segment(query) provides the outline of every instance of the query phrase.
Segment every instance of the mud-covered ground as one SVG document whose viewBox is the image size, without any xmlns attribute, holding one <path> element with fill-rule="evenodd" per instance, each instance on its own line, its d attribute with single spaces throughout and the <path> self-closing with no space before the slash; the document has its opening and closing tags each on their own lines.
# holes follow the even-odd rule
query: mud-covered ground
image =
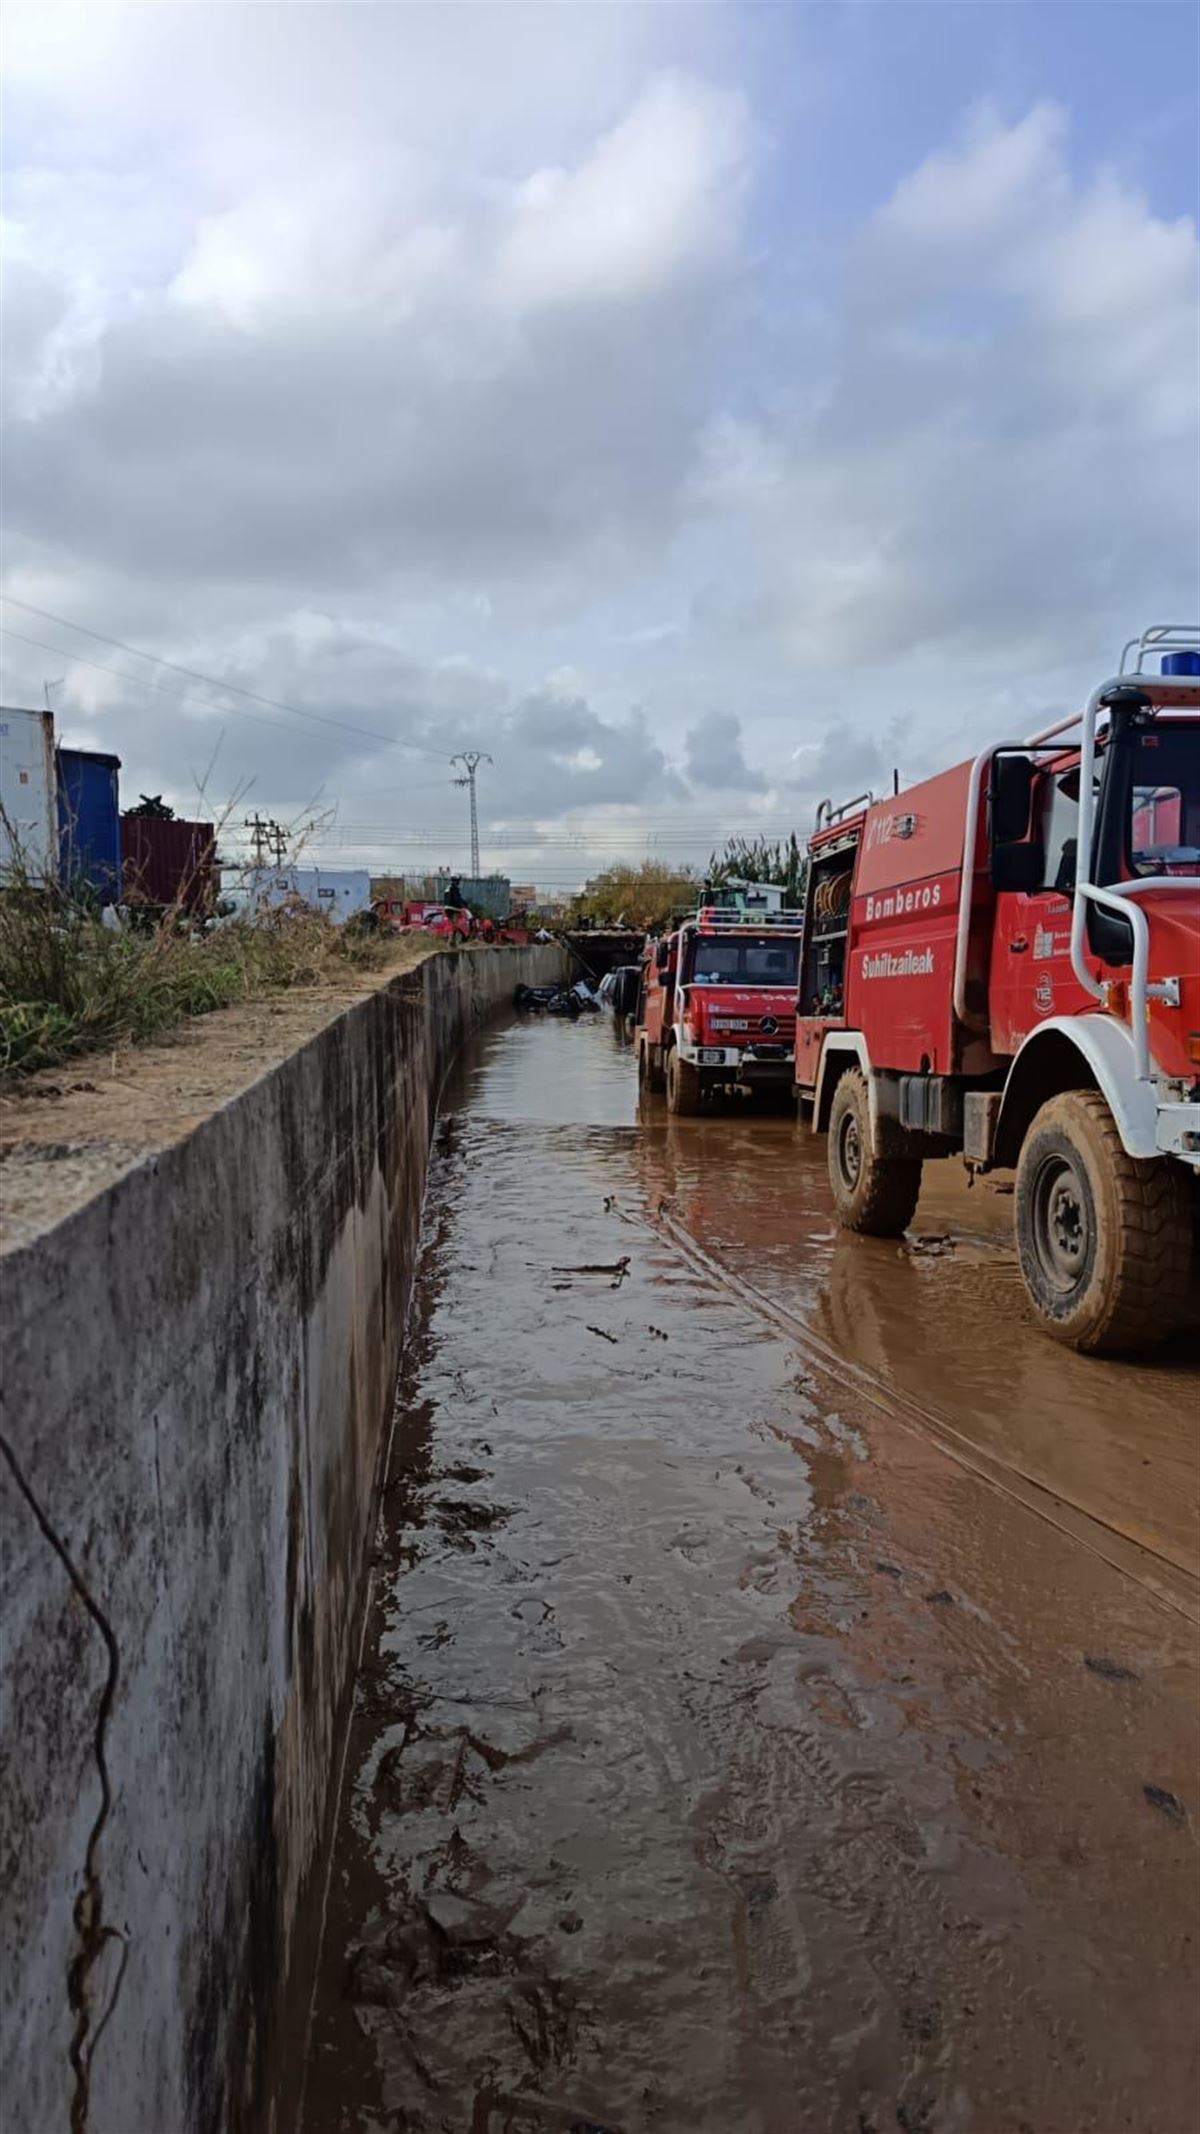
<svg viewBox="0 0 1200 2134">
<path fill-rule="evenodd" d="M 778 1114 L 670 1122 L 655 1104 L 638 1124 L 631 1062 L 600 1022 L 502 1029 L 468 1068 L 438 1131 L 422 1282 L 397 1413 L 344 1784 L 307 2074 L 306 2134 L 666 2134 L 1190 2134 L 1196 2123 L 1198 1986 L 1197 1469 L 1200 1374 L 1184 1343 L 1151 1366 L 1095 1364 L 1058 1350 L 1032 1327 L 1006 1239 L 1011 1201 L 933 1166 L 914 1232 L 901 1246 L 834 1232 L 820 1145 Z"/>
</svg>

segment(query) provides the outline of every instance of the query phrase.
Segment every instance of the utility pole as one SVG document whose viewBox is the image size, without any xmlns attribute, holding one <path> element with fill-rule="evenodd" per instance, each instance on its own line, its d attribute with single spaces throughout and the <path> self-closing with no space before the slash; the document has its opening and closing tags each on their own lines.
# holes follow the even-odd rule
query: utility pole
<svg viewBox="0 0 1200 2134">
<path fill-rule="evenodd" d="M 244 826 L 252 834 L 254 846 L 254 866 L 260 869 L 264 864 L 264 855 L 268 850 L 272 851 L 274 863 L 277 868 L 282 866 L 287 840 L 287 832 L 272 819 L 265 819 L 257 812 L 250 818 L 246 819 Z"/>
<path fill-rule="evenodd" d="M 451 757 L 451 764 L 463 764 L 465 775 L 454 779 L 455 786 L 469 788 L 471 853 L 471 877 L 477 881 L 480 873 L 480 862 L 476 786 L 476 774 L 478 766 L 482 762 L 492 765 L 494 760 L 485 751 L 467 750 Z"/>
</svg>

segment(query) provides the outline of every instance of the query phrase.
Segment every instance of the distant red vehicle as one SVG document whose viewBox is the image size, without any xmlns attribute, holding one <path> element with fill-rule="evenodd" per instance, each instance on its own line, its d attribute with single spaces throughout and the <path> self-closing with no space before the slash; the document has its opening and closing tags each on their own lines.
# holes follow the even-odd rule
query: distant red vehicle
<svg viewBox="0 0 1200 2134">
<path fill-rule="evenodd" d="M 458 943 L 465 942 L 475 929 L 470 911 L 465 908 L 424 901 L 393 899 L 377 899 L 374 908 L 381 925 L 397 932 L 426 931 Z"/>
<path fill-rule="evenodd" d="M 666 1090 L 668 1111 L 683 1115 L 698 1113 L 704 1098 L 722 1087 L 756 1090 L 772 1087 L 790 1090 L 793 1084 L 797 980 L 801 914 L 780 910 L 752 918 L 743 910 L 704 906 L 667 937 L 647 945 L 639 990 L 635 1044 L 640 1082 L 650 1090 Z"/>
<path fill-rule="evenodd" d="M 530 933 L 528 927 L 519 919 L 501 920 L 486 914 L 475 922 L 474 929 L 475 937 L 487 945 L 529 945 Z"/>
<path fill-rule="evenodd" d="M 431 904 L 420 907 L 422 915 L 412 923 L 429 932 L 457 943 L 465 942 L 475 929 L 472 915 L 467 908 L 448 905 Z"/>
</svg>

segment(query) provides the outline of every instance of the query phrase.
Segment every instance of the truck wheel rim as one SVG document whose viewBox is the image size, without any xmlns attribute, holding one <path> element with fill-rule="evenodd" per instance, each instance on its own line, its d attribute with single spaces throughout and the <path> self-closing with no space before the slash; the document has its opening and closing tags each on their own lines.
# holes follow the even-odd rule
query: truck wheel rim
<svg viewBox="0 0 1200 2134">
<path fill-rule="evenodd" d="M 1087 1262 L 1089 1239 L 1089 1201 L 1079 1174 L 1067 1157 L 1054 1154 L 1044 1159 L 1035 1177 L 1032 1200 L 1033 1234 L 1036 1251 L 1046 1276 L 1060 1293 L 1066 1294 L 1077 1287 Z"/>
<path fill-rule="evenodd" d="M 861 1170 L 862 1152 L 858 1122 L 852 1114 L 847 1114 L 842 1123 L 839 1141 L 839 1161 L 843 1176 L 850 1190 L 857 1186 Z"/>
</svg>

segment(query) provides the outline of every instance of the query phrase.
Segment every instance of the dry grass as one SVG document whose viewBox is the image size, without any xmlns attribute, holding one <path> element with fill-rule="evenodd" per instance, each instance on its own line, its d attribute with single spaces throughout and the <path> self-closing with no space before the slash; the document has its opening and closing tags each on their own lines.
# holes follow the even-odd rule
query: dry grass
<svg viewBox="0 0 1200 2134">
<path fill-rule="evenodd" d="M 23 1076 L 97 1049 L 154 1038 L 185 1019 L 274 992 L 334 983 L 351 968 L 370 969 L 387 961 L 387 938 L 331 925 L 320 917 L 276 914 L 254 925 L 232 924 L 201 933 L 190 929 L 173 913 L 147 932 L 116 932 L 102 924 L 97 914 L 54 889 L 13 885 L 0 894 L 0 1077 Z"/>
</svg>

